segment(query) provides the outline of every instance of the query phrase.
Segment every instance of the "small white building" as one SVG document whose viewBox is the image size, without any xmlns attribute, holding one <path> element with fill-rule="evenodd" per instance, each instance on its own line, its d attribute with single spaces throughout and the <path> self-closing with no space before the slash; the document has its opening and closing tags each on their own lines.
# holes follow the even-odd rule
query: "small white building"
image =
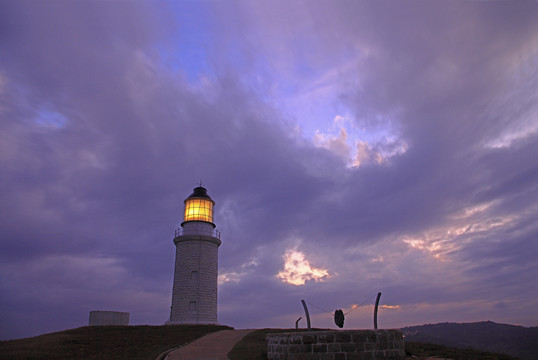
<svg viewBox="0 0 538 360">
<path fill-rule="evenodd" d="M 94 326 L 117 325 L 125 325 L 125 326 L 129 325 L 129 319 L 130 315 L 128 312 L 106 311 L 90 311 L 89 318 L 89 326 Z"/>
<path fill-rule="evenodd" d="M 184 202 L 184 220 L 175 232 L 174 243 L 176 247 L 176 254 L 174 278 L 170 318 L 167 324 L 218 324 L 217 317 L 218 254 L 218 248 L 221 244 L 220 234 L 215 228 L 213 221 L 213 208 L 215 204 L 204 187 L 200 186 L 195 188 L 193 192 Z"/>
</svg>

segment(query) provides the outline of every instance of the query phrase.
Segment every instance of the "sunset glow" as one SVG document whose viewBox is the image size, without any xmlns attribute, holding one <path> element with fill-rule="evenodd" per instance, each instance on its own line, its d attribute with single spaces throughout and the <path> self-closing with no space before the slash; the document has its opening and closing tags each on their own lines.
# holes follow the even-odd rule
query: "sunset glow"
<svg viewBox="0 0 538 360">
<path fill-rule="evenodd" d="M 288 250 L 284 255 L 284 269 L 277 274 L 277 277 L 284 282 L 294 285 L 304 285 L 307 280 L 312 280 L 321 282 L 331 277 L 326 269 L 313 267 L 302 252 L 295 250 Z"/>
</svg>

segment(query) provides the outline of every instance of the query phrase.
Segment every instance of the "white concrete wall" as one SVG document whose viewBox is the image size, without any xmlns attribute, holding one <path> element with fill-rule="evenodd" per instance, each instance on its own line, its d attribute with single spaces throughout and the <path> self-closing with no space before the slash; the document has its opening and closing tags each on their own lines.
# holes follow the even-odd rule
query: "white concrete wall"
<svg viewBox="0 0 538 360">
<path fill-rule="evenodd" d="M 130 314 L 127 312 L 103 311 L 90 311 L 89 320 L 89 326 L 117 325 L 129 325 L 129 318 Z"/>
</svg>

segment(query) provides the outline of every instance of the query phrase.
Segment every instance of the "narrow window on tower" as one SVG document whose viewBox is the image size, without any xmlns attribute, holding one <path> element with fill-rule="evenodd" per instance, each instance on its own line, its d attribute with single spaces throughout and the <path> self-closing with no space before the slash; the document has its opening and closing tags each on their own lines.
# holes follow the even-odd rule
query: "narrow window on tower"
<svg viewBox="0 0 538 360">
<path fill-rule="evenodd" d="M 196 302 L 194 301 L 190 301 L 189 306 L 189 311 L 196 311 Z"/>
<path fill-rule="evenodd" d="M 198 271 L 192 271 L 191 274 L 191 280 L 196 281 L 198 280 Z"/>
</svg>

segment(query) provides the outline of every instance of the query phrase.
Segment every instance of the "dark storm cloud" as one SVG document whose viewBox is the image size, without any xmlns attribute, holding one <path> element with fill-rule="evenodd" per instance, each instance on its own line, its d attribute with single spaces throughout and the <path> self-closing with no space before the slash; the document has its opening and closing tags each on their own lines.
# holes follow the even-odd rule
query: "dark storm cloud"
<svg viewBox="0 0 538 360">
<path fill-rule="evenodd" d="M 536 136 L 528 134 L 501 147 L 487 145 L 537 114 L 531 91 L 537 85 L 536 73 L 514 81 L 514 70 L 534 62 L 528 57 L 536 55 L 536 5 L 521 4 L 414 3 L 404 6 L 387 3 L 296 4 L 290 7 L 236 2 L 222 10 L 220 3 L 209 6 L 212 41 L 206 45 L 213 73 L 194 75 L 165 66 L 161 56 L 179 46 L 174 34 L 184 29 L 168 11 L 145 3 L 3 2 L 0 6 L 0 133 L 2 261 L 1 290 L 2 338 L 25 336 L 85 324 L 90 309 L 131 310 L 133 322 L 163 324 L 168 315 L 174 259 L 172 233 L 180 221 L 183 201 L 201 176 L 216 204 L 216 224 L 223 234 L 219 263 L 221 274 L 236 273 L 240 278 L 220 286 L 219 321 L 238 326 L 263 326 L 294 318 L 299 298 L 313 298 L 325 306 L 348 306 L 383 287 L 388 300 L 410 305 L 426 301 L 435 304 L 460 300 L 476 283 L 487 282 L 473 299 L 505 300 L 536 271 L 533 249 L 537 170 L 531 154 L 536 153 Z M 351 47 L 361 54 L 342 75 L 338 90 L 360 126 L 370 130 L 390 125 L 410 147 L 381 166 L 372 164 L 349 169 L 341 158 L 295 135 L 293 122 L 263 96 L 275 78 L 291 79 L 297 68 L 304 71 L 331 66 L 333 59 L 346 57 Z M 465 208 L 492 202 L 483 218 L 471 219 L 485 228 L 481 233 L 470 232 L 446 241 L 450 246 L 460 240 L 464 245 L 449 251 L 451 262 L 443 264 L 403 243 L 400 238 L 457 226 L 451 219 Z M 282 268 L 284 251 L 294 247 L 305 252 L 314 265 L 329 269 L 332 279 L 323 283 L 311 281 L 297 288 L 274 277 Z M 484 226 L 497 217 L 513 221 L 497 232 Z M 496 297 L 492 298 L 495 288 L 512 277 L 522 279 Z"/>
</svg>

